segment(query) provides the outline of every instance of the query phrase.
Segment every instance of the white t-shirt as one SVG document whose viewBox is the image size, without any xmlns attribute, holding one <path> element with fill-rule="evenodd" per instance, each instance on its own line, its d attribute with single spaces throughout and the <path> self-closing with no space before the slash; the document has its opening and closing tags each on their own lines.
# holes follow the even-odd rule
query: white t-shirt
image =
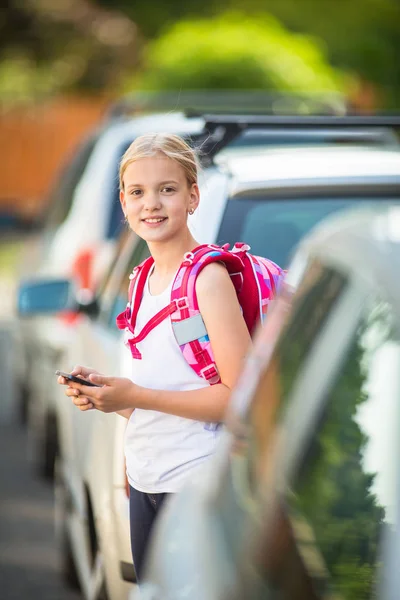
<svg viewBox="0 0 400 600">
<path fill-rule="evenodd" d="M 131 486 L 140 491 L 150 493 L 178 492 L 188 477 L 193 477 L 197 468 L 214 453 L 219 435 L 219 426 L 151 410 L 135 409 L 130 417 L 125 434 L 125 450 L 128 480 Z M 137 347 L 142 356 L 141 360 L 133 359 L 132 380 L 138 385 L 152 389 L 185 391 L 198 389 L 210 385 L 197 375 L 184 358 L 174 336 L 170 320 L 168 316 L 163 322 L 153 329 L 143 341 L 138 343 Z M 151 296 L 147 280 L 137 318 L 135 332 L 139 333 L 152 316 L 170 303 L 172 283 L 159 295 Z"/>
</svg>

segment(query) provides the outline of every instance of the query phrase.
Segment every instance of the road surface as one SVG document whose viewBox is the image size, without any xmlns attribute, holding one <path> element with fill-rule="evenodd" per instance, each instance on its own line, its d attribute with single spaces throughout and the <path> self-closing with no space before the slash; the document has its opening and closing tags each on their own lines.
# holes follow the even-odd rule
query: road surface
<svg viewBox="0 0 400 600">
<path fill-rule="evenodd" d="M 39 480 L 32 471 L 27 459 L 27 433 L 20 425 L 1 423 L 0 429 L 0 600 L 81 600 L 81 594 L 67 588 L 63 582 L 59 571 L 57 547 L 53 527 L 53 492 L 51 484 Z"/>
</svg>

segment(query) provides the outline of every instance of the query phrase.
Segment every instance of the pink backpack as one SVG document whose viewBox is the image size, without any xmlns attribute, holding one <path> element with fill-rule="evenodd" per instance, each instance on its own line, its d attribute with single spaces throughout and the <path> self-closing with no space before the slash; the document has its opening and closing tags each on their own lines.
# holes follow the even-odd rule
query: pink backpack
<svg viewBox="0 0 400 600">
<path fill-rule="evenodd" d="M 133 359 L 142 359 L 137 344 L 147 336 L 149 332 L 165 319 L 170 318 L 176 340 L 186 360 L 196 373 L 213 385 L 221 381 L 216 367 L 210 341 L 198 305 L 195 287 L 196 277 L 205 266 L 212 262 L 223 262 L 228 270 L 235 288 L 249 332 L 253 334 L 255 327 L 259 321 L 263 321 L 269 304 L 279 289 L 285 273 L 280 267 L 270 260 L 249 254 L 250 247 L 243 243 L 236 243 L 230 251 L 229 244 L 220 247 L 216 245 L 203 245 L 186 254 L 173 282 L 170 304 L 153 316 L 140 332 L 135 332 L 136 318 L 149 272 L 154 262 L 151 256 L 134 269 L 130 276 L 129 301 L 126 310 L 117 317 L 116 322 L 119 329 L 128 331 L 126 345 L 130 348 Z"/>
</svg>

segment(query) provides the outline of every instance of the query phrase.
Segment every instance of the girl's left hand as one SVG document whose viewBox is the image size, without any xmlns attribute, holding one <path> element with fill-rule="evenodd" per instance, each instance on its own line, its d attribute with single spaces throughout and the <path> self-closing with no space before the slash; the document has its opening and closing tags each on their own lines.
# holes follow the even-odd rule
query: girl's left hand
<svg viewBox="0 0 400 600">
<path fill-rule="evenodd" d="M 131 408 L 135 408 L 134 403 L 135 392 L 137 387 L 129 378 L 109 377 L 97 374 L 92 374 L 89 379 L 94 383 L 103 387 L 92 387 L 70 382 L 67 395 L 70 396 L 74 403 L 81 411 L 85 411 L 94 408 L 106 413 L 115 412 Z"/>
</svg>

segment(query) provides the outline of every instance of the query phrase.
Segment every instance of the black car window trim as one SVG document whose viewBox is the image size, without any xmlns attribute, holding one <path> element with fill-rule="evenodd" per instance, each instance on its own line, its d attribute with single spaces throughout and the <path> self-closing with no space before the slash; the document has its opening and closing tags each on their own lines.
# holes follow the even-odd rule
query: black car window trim
<svg viewBox="0 0 400 600">
<path fill-rule="evenodd" d="M 399 189 L 400 179 L 397 175 L 392 177 L 377 177 L 368 182 L 365 178 L 356 178 L 352 180 L 347 178 L 333 178 L 319 181 L 313 180 L 294 180 L 290 183 L 286 180 L 275 182 L 271 181 L 265 182 L 259 181 L 249 185 L 241 184 L 239 188 L 230 195 L 230 200 L 265 199 L 278 199 L 287 200 L 300 199 L 304 200 L 334 198 L 338 200 L 351 199 L 359 200 L 379 198 L 390 203 L 394 199 L 400 201 L 400 194 Z"/>
</svg>

